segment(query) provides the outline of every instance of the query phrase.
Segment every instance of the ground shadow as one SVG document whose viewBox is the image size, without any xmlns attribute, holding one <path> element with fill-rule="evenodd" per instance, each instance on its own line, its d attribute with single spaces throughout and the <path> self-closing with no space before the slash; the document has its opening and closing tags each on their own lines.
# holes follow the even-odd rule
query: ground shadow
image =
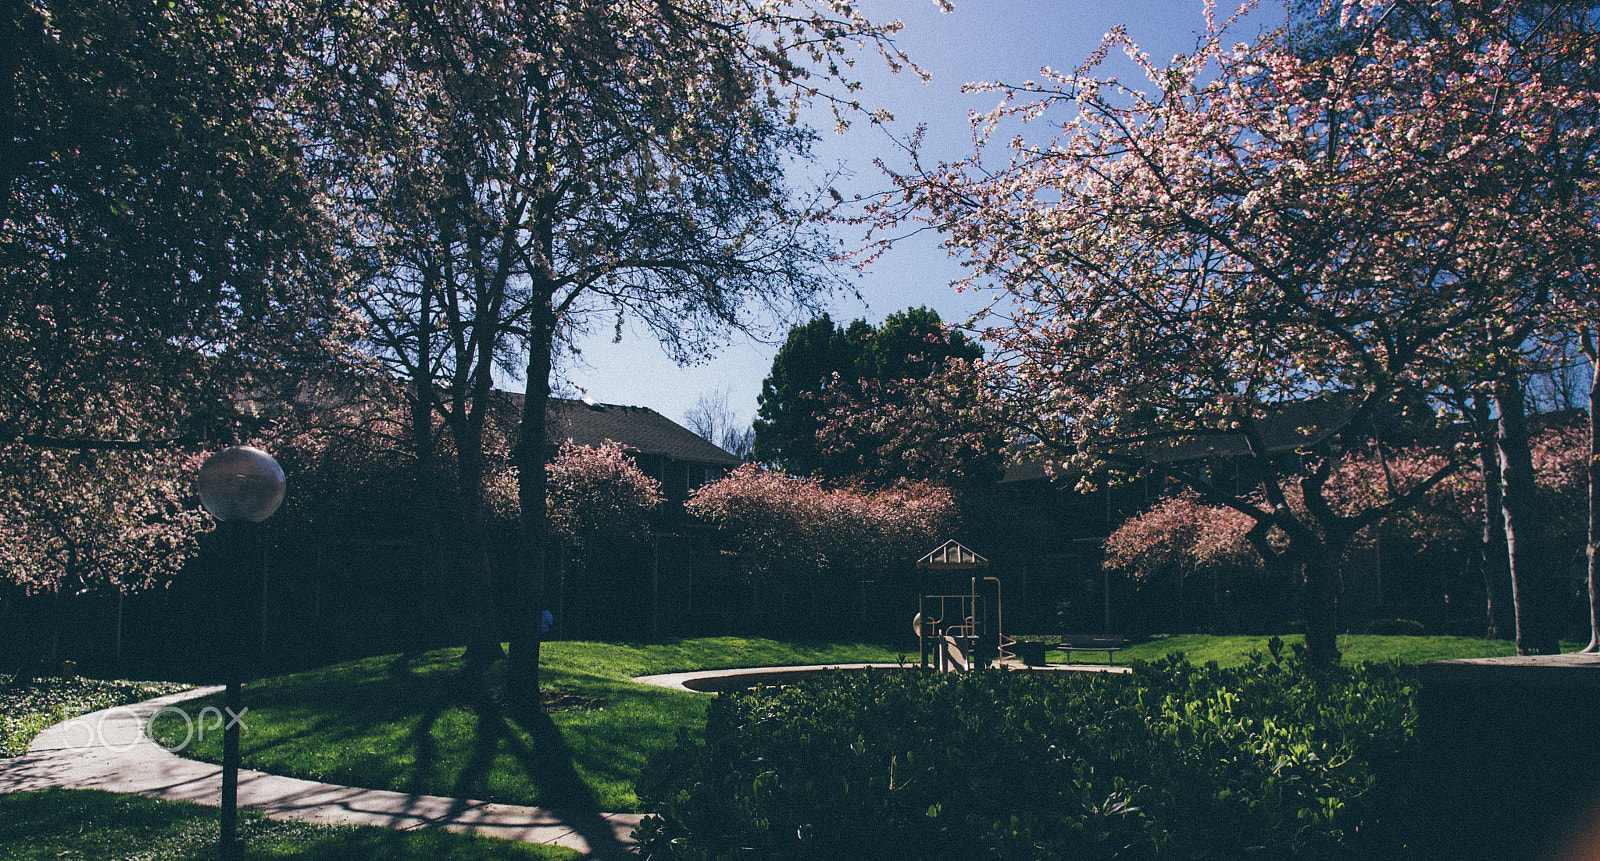
<svg viewBox="0 0 1600 861">
<path fill-rule="evenodd" d="M 451 793 L 458 798 L 493 796 L 489 782 L 496 760 L 502 751 L 511 755 L 528 776 L 537 793 L 537 803 L 588 842 L 590 857 L 603 859 L 633 857 L 617 836 L 613 825 L 604 816 L 593 789 L 583 779 L 575 767 L 575 756 L 559 729 L 542 708 L 513 706 L 487 678 L 489 663 L 468 661 L 462 668 L 454 694 L 440 699 L 467 704 L 477 718 L 469 757 L 457 774 Z M 439 756 L 429 730 L 439 714 L 436 709 L 413 729 L 412 744 L 417 756 L 418 774 L 432 769 L 431 760 Z"/>
<path fill-rule="evenodd" d="M 433 729 L 444 712 L 461 703 L 467 703 L 480 712 L 487 697 L 485 678 L 490 663 L 470 659 L 464 660 L 452 687 L 439 692 L 417 719 L 409 735 L 409 744 L 414 752 L 413 769 L 410 777 L 406 782 L 406 791 L 423 794 L 434 782 L 440 759 L 438 745 L 433 735 Z M 391 672 L 398 678 L 410 675 L 411 662 L 401 655 L 391 666 Z"/>
<path fill-rule="evenodd" d="M 512 752 L 533 777 L 540 790 L 541 806 L 549 810 L 588 843 L 591 857 L 605 859 L 631 857 L 631 853 L 617 837 L 612 824 L 603 815 L 593 791 L 583 780 L 574 766 L 574 755 L 549 715 L 537 707 L 508 707 L 508 716 L 531 740 L 531 749 L 521 741 L 521 736 L 507 724 L 507 742 Z"/>
</svg>

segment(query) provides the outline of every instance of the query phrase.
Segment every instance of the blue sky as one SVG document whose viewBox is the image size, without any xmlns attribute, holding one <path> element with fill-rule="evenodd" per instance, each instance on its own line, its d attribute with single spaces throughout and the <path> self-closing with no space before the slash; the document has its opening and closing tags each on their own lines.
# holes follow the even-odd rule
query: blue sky
<svg viewBox="0 0 1600 861">
<path fill-rule="evenodd" d="M 866 106 L 888 108 L 896 119 L 886 130 L 903 137 L 919 124 L 926 124 L 925 157 L 951 162 L 972 150 L 968 112 L 991 109 L 999 100 L 996 94 L 961 94 L 962 85 L 971 81 L 1021 81 L 1036 77 L 1041 65 L 1071 71 L 1099 46 L 1104 34 L 1120 23 L 1157 63 L 1192 50 L 1204 25 L 1202 0 L 955 0 L 955 12 L 941 14 L 932 0 L 861 0 L 857 5 L 871 20 L 903 20 L 899 44 L 933 79 L 926 85 L 909 73 L 890 75 L 875 58 L 862 58 L 858 64 L 865 86 L 859 97 Z M 759 390 L 778 345 L 737 336 L 712 360 L 686 369 L 673 364 L 644 330 L 626 328 L 619 344 L 605 330 L 581 343 L 582 362 L 564 369 L 566 392 L 582 392 L 601 402 L 647 406 L 680 423 L 700 396 L 725 392 L 729 408 L 746 424 L 754 417 Z M 879 324 L 889 313 L 924 304 L 938 311 L 947 322 L 966 320 L 988 297 L 978 293 L 959 294 L 948 286 L 962 271 L 938 245 L 937 237 L 923 235 L 904 240 L 851 283 L 859 297 L 840 292 L 829 304 L 832 318 L 843 323 L 860 317 Z M 832 133 L 830 119 L 819 114 L 811 124 L 821 132 L 814 169 L 841 167 L 853 176 L 841 190 L 866 193 L 887 185 L 873 166 L 874 157 L 901 166 L 906 160 L 884 131 L 860 122 L 843 136 Z M 1269 2 L 1232 33 L 1239 41 L 1254 41 L 1259 29 L 1283 22 L 1280 3 Z M 841 231 L 841 238 L 855 246 L 861 237 Z M 1117 74 L 1138 74 L 1118 66 L 1110 66 Z"/>
</svg>

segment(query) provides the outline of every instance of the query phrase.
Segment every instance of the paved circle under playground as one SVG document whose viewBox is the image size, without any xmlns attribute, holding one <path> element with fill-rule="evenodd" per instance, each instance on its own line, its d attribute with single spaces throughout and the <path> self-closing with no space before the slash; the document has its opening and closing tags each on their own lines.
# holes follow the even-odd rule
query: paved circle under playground
<svg viewBox="0 0 1600 861">
<path fill-rule="evenodd" d="M 807 677 L 830 671 L 860 672 L 872 669 L 896 670 L 901 669 L 913 670 L 919 668 L 914 664 L 884 663 L 839 663 L 833 664 L 703 670 L 636 677 L 633 681 L 674 689 L 705 693 L 714 693 L 741 689 L 763 684 L 774 686 L 793 683 Z M 1007 664 L 1008 669 L 1017 671 L 1128 673 L 1129 667 L 1109 665 L 1076 665 L 1056 664 L 1033 667 Z"/>
</svg>

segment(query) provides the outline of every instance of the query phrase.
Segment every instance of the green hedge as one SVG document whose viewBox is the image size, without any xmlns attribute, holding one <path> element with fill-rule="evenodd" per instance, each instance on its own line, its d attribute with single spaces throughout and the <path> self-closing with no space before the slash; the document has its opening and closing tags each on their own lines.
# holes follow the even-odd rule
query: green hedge
<svg viewBox="0 0 1600 861">
<path fill-rule="evenodd" d="M 642 827 L 645 857 L 687 859 L 872 857 L 886 860 L 979 857 L 1007 859 L 1373 857 L 1402 856 L 1405 831 L 1384 814 L 1404 813 L 1412 783 L 1410 762 L 1416 718 L 1413 669 L 1395 663 L 1308 671 L 1275 652 L 1240 668 L 1195 667 L 1179 657 L 1135 665 L 1132 675 L 987 672 L 965 675 L 890 670 L 829 676 L 788 687 L 719 696 L 710 709 L 703 745 L 682 733 L 676 748 L 659 754 L 640 780 L 640 794 L 653 814 Z"/>
</svg>

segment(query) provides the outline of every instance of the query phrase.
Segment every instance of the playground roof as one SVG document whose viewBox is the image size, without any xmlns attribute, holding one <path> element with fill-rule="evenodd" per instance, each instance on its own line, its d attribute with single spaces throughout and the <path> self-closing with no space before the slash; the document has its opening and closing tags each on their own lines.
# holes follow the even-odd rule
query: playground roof
<svg viewBox="0 0 1600 861">
<path fill-rule="evenodd" d="M 916 563 L 919 568 L 929 568 L 937 570 L 959 570 L 988 567 L 988 560 L 953 540 L 949 540 L 925 556 Z"/>
</svg>

